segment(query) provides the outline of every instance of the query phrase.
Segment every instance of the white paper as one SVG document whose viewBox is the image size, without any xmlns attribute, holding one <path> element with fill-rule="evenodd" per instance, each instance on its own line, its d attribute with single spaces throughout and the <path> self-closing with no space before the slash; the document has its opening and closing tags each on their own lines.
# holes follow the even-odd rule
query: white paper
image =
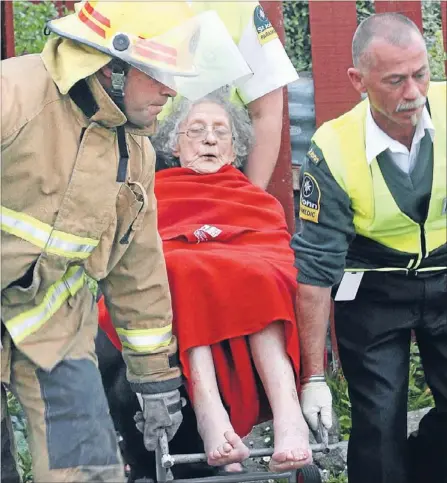
<svg viewBox="0 0 447 483">
<path fill-rule="evenodd" d="M 354 300 L 358 291 L 364 272 L 345 272 L 342 279 L 334 299 L 336 301 L 347 301 Z"/>
</svg>

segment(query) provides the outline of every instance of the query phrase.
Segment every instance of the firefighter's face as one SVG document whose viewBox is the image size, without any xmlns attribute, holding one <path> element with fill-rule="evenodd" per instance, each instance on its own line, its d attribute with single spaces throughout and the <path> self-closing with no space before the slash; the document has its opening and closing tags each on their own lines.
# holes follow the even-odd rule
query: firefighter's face
<svg viewBox="0 0 447 483">
<path fill-rule="evenodd" d="M 411 34 L 411 40 L 404 46 L 394 45 L 381 38 L 373 39 L 367 49 L 367 59 L 359 69 L 350 69 L 348 73 L 354 86 L 359 92 L 367 93 L 375 120 L 381 126 L 389 126 L 393 129 L 404 129 L 416 125 L 424 107 L 430 79 L 430 72 L 426 47 L 422 37 L 416 34 Z"/>
<path fill-rule="evenodd" d="M 172 153 L 179 158 L 182 167 L 189 168 L 199 173 L 203 174 L 216 173 L 222 166 L 232 164 L 235 160 L 235 155 L 233 147 L 233 140 L 230 121 L 224 108 L 217 104 L 210 102 L 203 102 L 193 106 L 188 115 L 187 119 L 180 125 L 177 149 Z"/>
<path fill-rule="evenodd" d="M 163 106 L 167 101 L 169 97 L 173 97 L 177 94 L 174 90 L 155 80 L 135 68 L 130 68 L 126 77 L 125 94 L 124 98 L 125 114 L 129 122 L 138 127 L 147 127 L 151 125 L 161 111 Z"/>
</svg>

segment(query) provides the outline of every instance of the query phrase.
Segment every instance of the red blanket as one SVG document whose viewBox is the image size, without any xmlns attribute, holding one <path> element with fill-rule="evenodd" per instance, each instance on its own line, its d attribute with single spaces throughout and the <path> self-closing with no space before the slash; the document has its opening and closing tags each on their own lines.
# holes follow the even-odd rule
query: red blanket
<svg viewBox="0 0 447 483">
<path fill-rule="evenodd" d="M 247 434 L 254 425 L 271 416 L 265 395 L 250 357 L 250 352 L 246 336 L 261 330 L 275 320 L 285 321 L 286 347 L 296 373 L 299 374 L 299 349 L 294 307 L 296 284 L 296 270 L 293 266 L 294 260 L 282 207 L 276 199 L 250 183 L 245 176 L 233 167 L 225 166 L 217 173 L 208 175 L 198 174 L 183 168 L 171 168 L 157 173 L 155 187 L 158 204 L 159 230 L 163 243 L 173 304 L 174 329 L 178 338 L 180 359 L 187 384 L 190 376 L 187 351 L 194 346 L 211 345 L 220 390 L 235 430 L 241 435 Z M 103 316 L 102 325 L 107 325 Z"/>
</svg>

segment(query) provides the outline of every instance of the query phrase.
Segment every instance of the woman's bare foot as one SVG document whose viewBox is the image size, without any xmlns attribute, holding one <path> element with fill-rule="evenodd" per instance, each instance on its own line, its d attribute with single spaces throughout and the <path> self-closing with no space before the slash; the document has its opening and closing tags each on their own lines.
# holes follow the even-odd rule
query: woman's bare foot
<svg viewBox="0 0 447 483">
<path fill-rule="evenodd" d="M 208 411 L 204 414 L 200 411 L 196 411 L 198 422 L 198 430 L 204 444 L 209 466 L 227 466 L 226 471 L 241 471 L 232 465 L 232 463 L 240 463 L 249 456 L 249 450 L 242 440 L 234 431 L 226 413 L 222 414 L 216 411 Z"/>
<path fill-rule="evenodd" d="M 224 407 L 219 393 L 211 350 L 209 346 L 200 346 L 189 350 L 189 356 L 191 367 L 191 384 L 193 395 L 193 405 L 197 420 L 198 431 L 204 443 L 208 464 L 212 466 L 224 466 L 226 471 L 241 471 L 238 467 L 234 467 L 233 463 L 239 463 L 248 457 L 249 451 L 241 439 L 234 431 L 227 412 Z"/>
<path fill-rule="evenodd" d="M 269 464 L 269 470 L 276 472 L 285 471 L 300 468 L 312 462 L 312 453 L 309 444 L 309 430 L 302 416 L 298 415 L 295 420 L 285 419 L 281 421 L 274 421 L 274 452 L 271 460 Z"/>
<path fill-rule="evenodd" d="M 241 438 L 233 431 L 229 430 L 224 433 L 225 443 L 217 445 L 217 448 L 207 451 L 208 460 L 208 464 L 212 466 L 227 466 L 226 471 L 235 471 L 231 468 L 227 470 L 229 463 L 237 463 L 242 461 L 248 457 L 249 453 L 247 446 L 243 443 Z M 205 442 L 205 449 L 207 446 Z"/>
</svg>

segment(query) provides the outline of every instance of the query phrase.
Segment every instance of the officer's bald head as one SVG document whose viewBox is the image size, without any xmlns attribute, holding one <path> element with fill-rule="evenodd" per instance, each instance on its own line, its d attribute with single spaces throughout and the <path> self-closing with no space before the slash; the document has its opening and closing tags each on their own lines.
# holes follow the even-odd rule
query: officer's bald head
<svg viewBox="0 0 447 483">
<path fill-rule="evenodd" d="M 384 13 L 370 16 L 361 22 L 354 35 L 352 46 L 352 54 L 354 67 L 362 70 L 367 69 L 373 65 L 374 61 L 370 51 L 370 47 L 374 40 L 381 39 L 392 45 L 402 47 L 408 46 L 411 42 L 420 41 L 424 42 L 423 38 L 417 26 L 410 19 L 403 15 L 396 13 Z"/>
</svg>

